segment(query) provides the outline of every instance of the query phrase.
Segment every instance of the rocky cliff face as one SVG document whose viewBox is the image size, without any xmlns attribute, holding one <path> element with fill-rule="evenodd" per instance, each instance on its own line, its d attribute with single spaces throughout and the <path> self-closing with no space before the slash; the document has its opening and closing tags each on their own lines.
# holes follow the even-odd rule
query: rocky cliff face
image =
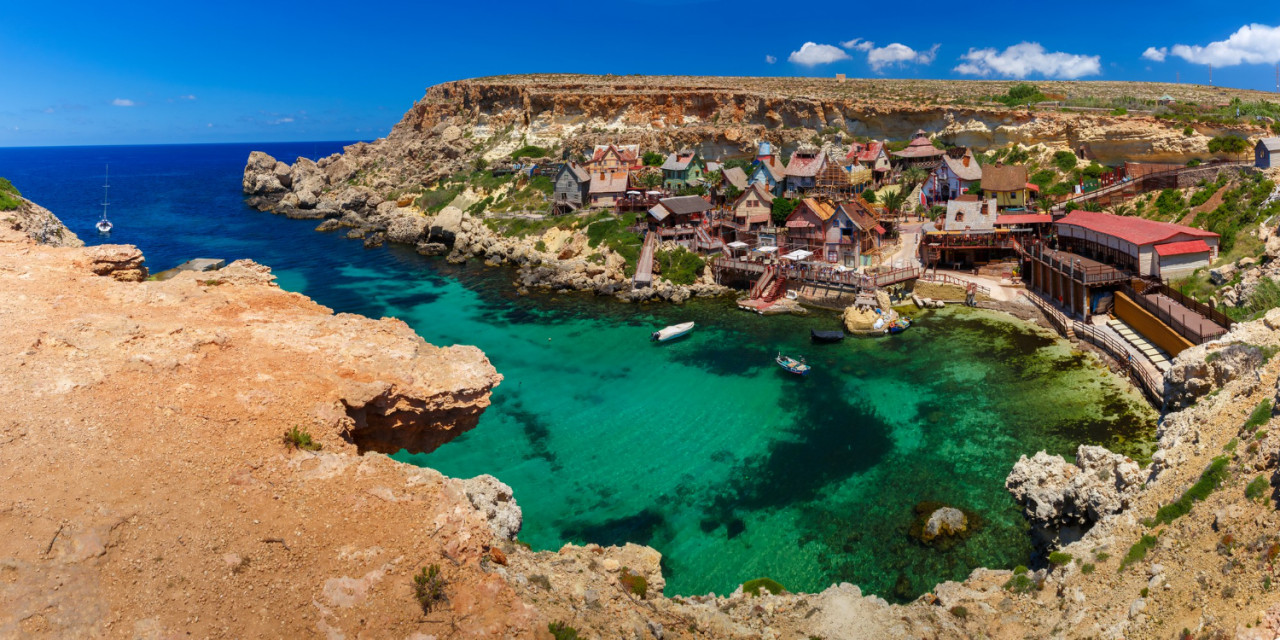
<svg viewBox="0 0 1280 640">
<path fill-rule="evenodd" d="M 60 247 L 76 247 L 83 246 L 83 242 L 72 232 L 50 211 L 31 201 L 17 196 L 20 203 L 17 209 L 12 211 L 0 211 L 0 224 L 25 235 L 37 243 Z"/>
</svg>

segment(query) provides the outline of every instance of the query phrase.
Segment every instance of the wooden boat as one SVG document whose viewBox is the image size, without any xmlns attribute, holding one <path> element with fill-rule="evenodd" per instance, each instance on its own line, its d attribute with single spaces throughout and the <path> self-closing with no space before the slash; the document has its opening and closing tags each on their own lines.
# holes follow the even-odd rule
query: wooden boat
<svg viewBox="0 0 1280 640">
<path fill-rule="evenodd" d="M 803 358 L 797 360 L 779 353 L 776 358 L 776 361 L 781 367 L 790 372 L 798 375 L 805 376 L 810 372 L 810 367 L 804 362 Z"/>
<path fill-rule="evenodd" d="M 886 331 L 890 334 L 896 334 L 901 333 L 910 327 L 911 323 L 910 319 L 905 317 L 901 317 L 889 324 Z"/>
<path fill-rule="evenodd" d="M 811 341 L 819 343 L 832 343 L 842 341 L 846 335 L 842 330 L 828 331 L 811 330 Z"/>
<path fill-rule="evenodd" d="M 666 327 L 651 334 L 651 341 L 664 342 L 678 338 L 688 334 L 694 328 L 695 322 L 688 322 Z"/>
</svg>

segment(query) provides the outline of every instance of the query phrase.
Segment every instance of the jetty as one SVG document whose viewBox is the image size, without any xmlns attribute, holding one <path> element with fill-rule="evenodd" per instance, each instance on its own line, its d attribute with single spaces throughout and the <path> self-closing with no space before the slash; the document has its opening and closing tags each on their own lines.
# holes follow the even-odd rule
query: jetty
<svg viewBox="0 0 1280 640">
<path fill-rule="evenodd" d="M 646 235 L 637 264 L 636 271 L 633 280 L 633 286 L 638 289 L 651 286 L 653 278 L 653 262 L 657 244 L 657 234 L 650 230 Z"/>
</svg>

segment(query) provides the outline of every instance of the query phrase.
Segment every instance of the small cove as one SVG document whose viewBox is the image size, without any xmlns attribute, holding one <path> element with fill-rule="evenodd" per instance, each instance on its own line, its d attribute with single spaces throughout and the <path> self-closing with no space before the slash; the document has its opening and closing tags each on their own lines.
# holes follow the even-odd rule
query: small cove
<svg viewBox="0 0 1280 640">
<path fill-rule="evenodd" d="M 683 306 L 629 305 L 579 294 L 516 295 L 512 270 L 423 258 L 400 246 L 366 252 L 357 242 L 311 231 L 316 222 L 293 221 L 248 209 L 240 196 L 240 172 L 250 149 L 262 149 L 280 158 L 325 155 L 341 148 L 337 143 L 0 150 L 0 174 L 59 216 L 88 243 L 132 243 L 143 249 L 154 271 L 193 257 L 250 258 L 271 266 L 283 288 L 304 293 L 336 311 L 403 318 L 431 344 L 475 344 L 506 377 L 477 428 L 429 455 L 398 454 L 396 458 L 464 478 L 488 472 L 512 486 L 526 517 L 521 539 L 542 550 L 569 543 L 648 544 L 663 552 L 668 595 L 731 591 L 743 580 L 769 575 L 792 590 L 812 591 L 846 580 L 887 598 L 912 598 L 942 580 L 963 578 L 975 566 L 1010 567 L 1025 562 L 1031 547 L 1021 515 L 1002 485 L 1017 456 L 1042 449 L 1069 456 L 1080 442 L 1125 448 L 1152 437 L 1154 418 L 1137 393 L 1053 336 L 999 314 L 959 309 L 930 313 L 902 336 L 812 346 L 807 331 L 835 327 L 837 314 L 819 311 L 808 317 L 760 317 L 737 311 L 729 300 L 693 301 Z M 940 501 L 980 515 L 982 525 L 972 536 L 946 551 L 921 546 L 907 536 L 917 502 Z M 108 241 L 93 233 L 104 163 L 111 162 L 115 231 Z M 653 328 L 688 320 L 699 323 L 690 337 L 663 346 L 648 342 Z M 806 356 L 815 373 L 803 379 L 788 375 L 771 362 L 777 351 Z"/>
</svg>

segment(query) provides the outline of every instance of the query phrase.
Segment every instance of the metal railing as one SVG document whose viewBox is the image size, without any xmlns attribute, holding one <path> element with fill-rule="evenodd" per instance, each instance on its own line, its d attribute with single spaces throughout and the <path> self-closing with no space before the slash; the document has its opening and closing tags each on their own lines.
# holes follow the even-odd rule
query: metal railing
<svg viewBox="0 0 1280 640">
<path fill-rule="evenodd" d="M 1160 299 L 1155 296 L 1158 292 L 1138 294 L 1129 285 L 1123 285 L 1118 289 L 1130 298 L 1133 302 L 1193 344 L 1198 345 L 1222 335 L 1227 330 L 1212 318 L 1199 313 L 1198 310 L 1181 305 L 1170 297 L 1167 304 L 1161 304 Z M 1201 329 L 1203 319 L 1215 322 L 1214 327 L 1207 332 Z"/>
<path fill-rule="evenodd" d="M 1163 408 L 1164 396 L 1163 378 L 1156 379 L 1148 369 L 1135 358 L 1130 350 L 1102 330 L 1086 323 L 1074 322 L 1074 329 L 1075 335 L 1097 346 L 1110 354 L 1118 361 L 1124 364 L 1129 374 L 1134 378 L 1153 401 L 1157 408 Z"/>
<path fill-rule="evenodd" d="M 1023 249 L 1025 254 L 1066 274 L 1074 280 L 1088 284 L 1113 282 L 1131 279 L 1133 274 L 1125 270 L 1107 265 L 1098 265 L 1088 266 L 1064 259 L 1056 255 L 1047 253 L 1043 246 L 1039 244 L 1033 244 Z"/>
</svg>

